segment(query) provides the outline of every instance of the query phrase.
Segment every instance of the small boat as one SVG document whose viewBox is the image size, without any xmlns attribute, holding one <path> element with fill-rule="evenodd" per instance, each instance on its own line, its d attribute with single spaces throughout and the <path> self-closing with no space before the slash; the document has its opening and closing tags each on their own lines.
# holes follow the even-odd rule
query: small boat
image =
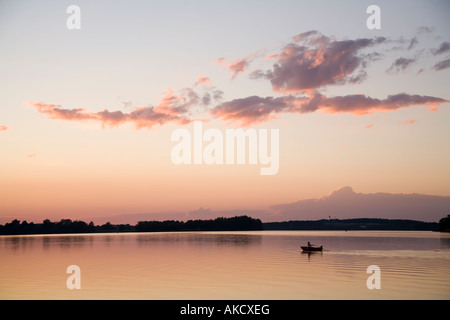
<svg viewBox="0 0 450 320">
<path fill-rule="evenodd" d="M 323 250 L 323 246 L 318 247 L 316 246 L 301 246 L 301 248 L 303 251 L 304 252 L 322 252 Z"/>
</svg>

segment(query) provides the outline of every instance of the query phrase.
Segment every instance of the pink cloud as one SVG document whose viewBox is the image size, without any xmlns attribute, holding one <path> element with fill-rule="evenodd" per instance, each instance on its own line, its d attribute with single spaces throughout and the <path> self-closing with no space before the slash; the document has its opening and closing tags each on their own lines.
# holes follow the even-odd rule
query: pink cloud
<svg viewBox="0 0 450 320">
<path fill-rule="evenodd" d="M 187 124 L 191 122 L 190 116 L 194 107 L 205 107 L 214 101 L 217 101 L 221 99 L 223 92 L 214 87 L 205 87 L 201 90 L 196 91 L 191 88 L 185 88 L 181 90 L 176 94 L 172 89 L 168 89 L 166 93 L 162 96 L 158 105 L 154 106 L 142 106 L 128 112 L 124 112 L 119 110 L 112 110 L 104 109 L 103 111 L 93 112 L 83 108 L 68 109 L 56 104 L 47 104 L 39 102 L 27 102 L 27 104 L 46 116 L 50 119 L 56 119 L 72 121 L 95 121 L 99 122 L 104 126 L 108 126 L 112 127 L 126 123 L 133 123 L 137 129 L 144 128 L 151 128 L 156 125 L 163 125 L 167 123 Z M 208 78 L 204 77 L 199 80 L 206 82 Z"/>
<path fill-rule="evenodd" d="M 412 95 L 401 93 L 402 94 L 391 95 L 384 99 L 373 98 L 359 94 L 343 96 L 339 96 L 330 98 L 323 97 L 319 101 L 316 106 L 327 113 L 350 113 L 356 115 L 363 115 L 370 114 L 376 111 L 392 111 L 403 108 L 407 108 L 413 106 L 435 106 L 449 101 L 436 97 L 416 95 Z"/>
<path fill-rule="evenodd" d="M 352 40 L 337 40 L 326 36 L 317 31 L 313 30 L 298 35 L 278 53 L 267 56 L 263 60 L 274 60 L 273 67 L 267 70 L 257 69 L 248 74 L 250 79 L 264 79 L 270 81 L 274 92 L 286 95 L 281 97 L 265 97 L 251 96 L 222 103 L 211 110 L 211 114 L 227 121 L 238 121 L 246 125 L 275 118 L 282 113 L 306 113 L 320 111 L 327 113 L 347 113 L 359 116 L 381 112 L 393 111 L 414 106 L 427 106 L 432 108 L 428 111 L 434 112 L 437 106 L 449 101 L 442 98 L 422 95 L 402 93 L 390 95 L 386 98 L 381 99 L 361 94 L 352 94 L 344 96 L 327 97 L 321 93 L 330 85 L 340 85 L 360 83 L 368 77 L 367 70 L 368 64 L 380 59 L 391 50 L 381 48 L 388 43 L 401 44 L 406 40 L 389 40 L 383 37 L 363 38 Z M 407 69 L 417 61 L 419 55 L 413 58 L 397 58 L 388 70 L 393 74 Z M 234 75 L 245 70 L 246 65 L 244 58 L 234 65 Z M 408 51 L 412 49 L 418 42 L 415 37 L 409 41 Z M 445 60 L 434 68 L 440 70 L 447 67 Z M 445 42 L 436 52 L 446 51 L 448 46 Z M 217 64 L 225 64 L 223 57 Z"/>
<path fill-rule="evenodd" d="M 314 30 L 294 36 L 292 41 L 276 53 L 263 56 L 263 52 L 259 51 L 246 57 L 229 62 L 226 58 L 220 58 L 210 62 L 232 73 L 231 80 L 246 72 L 253 61 L 261 56 L 264 61 L 271 61 L 272 66 L 266 70 L 261 69 L 253 70 L 249 75 L 249 79 L 263 79 L 270 82 L 274 92 L 281 95 L 276 97 L 261 97 L 253 95 L 243 98 L 222 102 L 223 91 L 212 86 L 212 82 L 207 75 L 198 76 L 192 88 L 184 88 L 176 93 L 169 88 L 156 106 L 143 106 L 127 111 L 105 109 L 99 112 L 92 112 L 83 108 L 66 109 L 59 105 L 34 102 L 29 103 L 36 110 L 51 119 L 61 119 L 71 121 L 96 121 L 108 126 L 114 126 L 126 123 L 132 123 L 138 128 L 150 128 L 157 124 L 162 125 L 170 122 L 182 124 L 189 123 L 194 112 L 199 110 L 203 111 L 214 102 L 219 103 L 209 110 L 211 116 L 230 122 L 239 122 L 245 125 L 272 120 L 285 113 L 309 113 L 319 111 L 326 113 L 345 113 L 360 116 L 381 112 L 393 111 L 414 106 L 430 107 L 429 112 L 436 112 L 437 106 L 449 101 L 436 97 L 403 93 L 394 94 L 382 99 L 361 94 L 351 94 L 343 96 L 328 97 L 323 94 L 329 85 L 343 85 L 360 83 L 368 77 L 367 70 L 368 64 L 381 58 L 389 49 L 381 53 L 377 52 L 385 43 L 404 43 L 405 41 L 388 40 L 384 37 L 362 38 L 351 40 L 337 40 Z M 392 63 L 390 70 L 394 74 L 407 69 L 417 61 L 413 59 L 399 58 Z M 433 52 L 437 55 L 448 51 L 448 43 L 446 42 Z M 437 71 L 448 68 L 447 59 L 434 66 Z M 419 42 L 415 37 L 409 42 L 408 51 Z M 0 126 L 0 130 L 6 130 L 7 126 Z M 365 127 L 370 128 L 372 123 Z"/>
<path fill-rule="evenodd" d="M 91 112 L 83 108 L 71 109 L 67 109 L 63 108 L 59 105 L 39 103 L 40 102 L 28 102 L 28 105 L 32 106 L 39 112 L 51 119 L 57 119 L 74 121 L 91 120 L 101 122 L 103 126 L 114 126 L 126 123 L 133 123 L 138 129 L 146 127 L 150 128 L 156 125 L 162 125 L 169 122 L 174 122 L 182 124 L 190 122 L 187 114 L 190 106 L 197 102 L 198 98 L 193 92 L 187 91 L 177 96 L 173 94 L 173 91 L 169 89 L 163 97 L 158 105 L 154 107 L 139 107 L 126 114 L 120 110 L 112 111 L 105 109 L 99 112 Z"/>
<path fill-rule="evenodd" d="M 247 68 L 250 62 L 245 59 L 240 59 L 242 60 L 238 60 L 228 65 L 229 70 L 233 73 L 232 79 L 234 79 L 239 73 L 243 73 Z"/>
<path fill-rule="evenodd" d="M 270 55 L 265 57 L 264 60 L 269 61 L 267 60 L 271 60 L 278 59 L 279 58 L 278 54 L 272 54 Z"/>
<path fill-rule="evenodd" d="M 244 73 L 248 68 L 251 62 L 261 55 L 261 54 L 262 53 L 259 52 L 252 54 L 244 58 L 236 60 L 232 62 L 226 62 L 226 58 L 219 58 L 215 60 L 214 59 L 211 63 L 216 65 L 223 66 L 229 71 L 233 74 L 231 80 L 235 79 L 240 73 Z"/>
<path fill-rule="evenodd" d="M 96 115 L 91 113 L 87 110 L 82 108 L 72 109 L 63 109 L 60 105 L 39 103 L 40 102 L 27 102 L 26 104 L 30 105 L 35 108 L 39 112 L 46 115 L 48 118 L 52 119 L 75 120 L 81 120 L 96 119 Z"/>
<path fill-rule="evenodd" d="M 413 124 L 418 120 L 414 119 L 409 119 L 407 120 L 406 120 L 402 123 L 406 125 L 409 124 Z"/>
<path fill-rule="evenodd" d="M 4 131 L 9 130 L 9 127 L 8 127 L 4 125 L 0 125 L 0 131 Z"/>
<path fill-rule="evenodd" d="M 364 127 L 367 129 L 374 127 L 373 126 L 373 124 L 369 124 Z"/>
<path fill-rule="evenodd" d="M 276 114 L 286 111 L 288 109 L 288 105 L 283 97 L 279 98 L 268 97 L 264 98 L 256 96 L 251 96 L 243 99 L 236 99 L 221 104 L 212 109 L 210 113 L 214 116 L 228 122 L 239 122 L 245 126 L 258 122 L 271 120 L 276 117 Z"/>
<path fill-rule="evenodd" d="M 428 110 L 430 112 L 437 112 L 438 111 L 437 107 L 433 107 Z"/>
<path fill-rule="evenodd" d="M 196 81 L 195 86 L 200 84 L 205 85 L 212 85 L 212 82 L 208 76 L 198 76 Z"/>
<path fill-rule="evenodd" d="M 219 65 L 219 66 L 223 64 L 225 60 L 225 59 L 226 58 L 223 57 L 219 58 L 215 60 L 211 61 L 211 64 L 215 65 Z"/>
<path fill-rule="evenodd" d="M 152 109 L 156 114 L 171 115 L 175 116 L 188 113 L 190 107 L 198 103 L 200 98 L 196 92 L 189 88 L 186 88 L 181 91 L 179 95 L 174 95 L 174 91 L 172 89 L 168 89 L 165 95 L 160 99 L 160 104 L 152 108 Z M 143 110 L 145 108 L 139 108 L 135 110 L 138 112 Z"/>
<path fill-rule="evenodd" d="M 309 90 L 314 90 L 329 85 L 342 85 L 348 83 L 358 83 L 364 80 L 367 76 L 365 69 L 369 62 L 378 58 L 378 54 L 366 54 L 362 52 L 364 49 L 378 45 L 386 41 L 386 38 L 365 38 L 353 40 L 346 40 L 338 41 L 325 36 L 316 31 L 311 31 L 300 34 L 294 37 L 295 43 L 291 43 L 285 46 L 281 53 L 272 56 L 277 58 L 272 69 L 259 74 L 270 81 L 275 92 L 288 93 L 300 93 Z"/>
<path fill-rule="evenodd" d="M 304 32 L 293 37 L 293 40 L 296 42 L 304 41 L 313 36 L 317 36 L 321 33 L 315 30 L 309 30 L 311 31 Z"/>
<path fill-rule="evenodd" d="M 317 92 L 313 93 L 308 96 L 300 96 L 290 95 L 276 98 L 252 96 L 245 98 L 234 100 L 220 104 L 211 110 L 212 115 L 227 121 L 239 121 L 245 125 L 270 120 L 276 118 L 277 114 L 286 113 L 308 113 L 321 110 L 326 113 L 347 113 L 359 116 L 365 115 L 380 111 L 392 111 L 413 106 L 424 106 L 437 105 L 448 101 L 437 97 L 403 94 L 392 95 L 384 99 L 378 99 L 359 94 L 355 95 L 339 96 L 329 98 Z"/>
</svg>

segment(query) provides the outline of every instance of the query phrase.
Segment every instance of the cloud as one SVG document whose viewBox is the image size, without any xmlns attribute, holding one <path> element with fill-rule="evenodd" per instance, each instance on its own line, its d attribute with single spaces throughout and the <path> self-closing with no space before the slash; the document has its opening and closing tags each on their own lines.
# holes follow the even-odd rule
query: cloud
<svg viewBox="0 0 450 320">
<path fill-rule="evenodd" d="M 245 59 L 246 58 L 240 59 L 230 63 L 226 62 L 225 58 L 218 58 L 220 59 L 213 60 L 212 63 L 221 66 L 223 66 L 229 71 L 233 74 L 231 78 L 232 80 L 236 78 L 237 77 L 239 73 L 243 73 L 247 68 L 248 67 L 250 62 Z"/>
<path fill-rule="evenodd" d="M 373 127 L 373 124 L 369 124 L 365 126 L 365 129 L 368 129 Z"/>
<path fill-rule="evenodd" d="M 102 111 L 94 113 L 82 108 L 72 109 L 63 109 L 60 105 L 48 104 L 37 102 L 28 102 L 27 104 L 33 107 L 39 112 L 51 119 L 57 119 L 74 121 L 93 120 L 101 122 L 103 126 L 114 126 L 128 122 L 133 123 L 138 129 L 145 127 L 150 128 L 158 124 L 164 124 L 168 122 L 187 123 L 190 121 L 183 113 L 187 108 L 183 105 L 174 105 L 170 109 L 170 103 L 177 103 L 176 99 L 172 101 L 167 95 L 163 100 L 161 104 L 156 107 L 140 107 L 135 109 L 129 113 L 125 113 L 121 111 L 110 111 L 106 109 Z"/>
<path fill-rule="evenodd" d="M 387 73 L 396 74 L 401 71 L 405 71 L 409 66 L 413 64 L 416 60 L 412 58 L 402 58 L 404 57 L 396 59 L 390 67 L 390 68 L 386 70 Z"/>
<path fill-rule="evenodd" d="M 445 41 L 443 42 L 442 42 L 438 48 L 431 50 L 434 56 L 441 55 L 441 54 L 450 53 L 450 42 Z M 445 69 L 450 68 L 450 58 L 445 58 L 447 59 L 437 62 L 432 68 L 436 71 L 440 71 Z"/>
<path fill-rule="evenodd" d="M 415 37 L 411 39 L 409 44 L 407 50 L 411 50 L 413 48 L 419 43 L 417 37 Z"/>
<path fill-rule="evenodd" d="M 403 93 L 389 96 L 385 99 L 379 99 L 373 98 L 360 94 L 341 96 L 336 96 L 330 98 L 316 92 L 309 96 L 300 96 L 291 95 L 280 97 L 264 97 L 252 96 L 245 98 L 234 100 L 220 104 L 211 110 L 211 115 L 229 122 L 237 121 L 245 125 L 266 121 L 276 118 L 277 114 L 286 113 L 308 113 L 321 110 L 326 113 L 347 113 L 360 116 L 369 114 L 379 111 L 391 111 L 412 106 L 436 106 L 448 101 L 443 99 L 429 96 L 411 95 Z"/>
<path fill-rule="evenodd" d="M 338 96 L 330 98 L 322 97 L 318 102 L 317 107 L 328 113 L 350 113 L 356 115 L 363 115 L 370 114 L 376 111 L 391 111 L 412 106 L 436 106 L 449 101 L 439 98 L 430 96 L 412 95 L 404 93 L 394 95 L 391 95 L 384 99 L 373 98 L 360 94 L 342 96 Z"/>
<path fill-rule="evenodd" d="M 257 79 L 266 78 L 270 76 L 270 72 L 268 73 L 265 72 L 260 69 L 258 69 L 251 72 L 248 77 L 251 79 Z"/>
<path fill-rule="evenodd" d="M 195 105 L 199 104 L 200 97 L 195 91 L 190 88 L 184 88 L 179 95 L 175 95 L 173 90 L 169 89 L 160 101 L 159 105 L 152 108 L 151 107 L 141 108 L 140 109 L 152 110 L 156 114 L 179 116 L 188 113 L 190 108 Z"/>
<path fill-rule="evenodd" d="M 300 93 L 308 90 L 321 88 L 328 85 L 342 85 L 348 83 L 358 83 L 364 80 L 367 75 L 365 71 L 367 65 L 370 61 L 380 58 L 376 53 L 368 54 L 364 54 L 364 49 L 384 43 L 386 39 L 381 37 L 369 39 L 370 38 L 364 38 L 353 40 L 335 40 L 323 35 L 316 31 L 308 31 L 294 37 L 295 43 L 289 43 L 278 55 L 272 69 L 265 72 L 252 73 L 253 78 L 261 77 L 263 76 L 271 82 L 274 91 L 282 93 Z"/>
<path fill-rule="evenodd" d="M 210 78 L 207 76 L 201 75 L 203 76 L 198 76 L 196 81 L 194 85 L 194 87 L 201 85 L 203 86 L 205 91 L 202 97 L 198 100 L 196 102 L 197 105 L 209 106 L 213 101 L 217 101 L 216 102 L 221 100 L 223 96 L 223 91 L 213 86 L 212 87 L 212 82 Z"/>
<path fill-rule="evenodd" d="M 30 153 L 26 155 L 26 158 L 32 158 L 37 156 L 37 154 L 35 153 Z"/>
<path fill-rule="evenodd" d="M 332 212 L 332 218 L 342 219 L 351 218 L 372 217 L 394 219 L 412 219 L 422 221 L 439 221 L 445 211 L 450 209 L 450 197 L 415 194 L 367 193 L 369 194 L 359 193 L 355 192 L 351 187 L 342 187 L 326 196 L 318 198 L 301 200 L 293 203 L 281 204 L 273 206 L 272 209 L 276 211 L 276 215 L 279 221 L 284 220 L 306 220 L 327 219 Z"/>
<path fill-rule="evenodd" d="M 443 42 L 439 47 L 439 48 L 432 50 L 432 51 L 434 55 L 437 55 L 445 53 L 450 52 L 450 42 Z"/>
<path fill-rule="evenodd" d="M 403 124 L 407 125 L 409 124 L 413 124 L 418 120 L 414 119 L 410 119 L 403 121 Z"/>
<path fill-rule="evenodd" d="M 441 61 L 435 64 L 433 67 L 434 70 L 439 71 L 449 68 L 450 68 L 450 58 L 447 59 L 442 61 Z"/>
<path fill-rule="evenodd" d="M 233 81 L 240 73 L 244 73 L 248 68 L 251 62 L 253 61 L 263 53 L 261 52 L 257 52 L 255 53 L 250 55 L 244 58 L 236 60 L 232 62 L 227 62 L 226 59 L 222 57 L 212 61 L 211 63 L 216 65 L 223 66 L 229 71 L 233 74 L 231 78 Z"/>
<path fill-rule="evenodd" d="M 81 120 L 96 119 L 96 115 L 91 113 L 87 110 L 82 108 L 72 109 L 63 109 L 60 105 L 52 104 L 47 104 L 36 102 L 27 102 L 27 104 L 32 106 L 39 112 L 46 115 L 48 118 L 52 119 L 75 120 Z"/>
<path fill-rule="evenodd" d="M 438 97 L 406 93 L 393 94 L 383 99 L 368 96 L 360 93 L 329 97 L 325 95 L 329 86 L 338 86 L 350 84 L 359 84 L 368 78 L 368 64 L 379 60 L 395 50 L 410 50 L 419 45 L 420 35 L 433 32 L 431 28 L 421 27 L 413 38 L 392 40 L 380 37 L 338 40 L 314 30 L 301 33 L 293 37 L 289 43 L 275 53 L 268 55 L 261 51 L 230 62 L 225 58 L 220 58 L 210 62 L 222 67 L 232 73 L 232 79 L 247 71 L 254 60 L 259 58 L 265 67 L 254 70 L 247 76 L 252 80 L 264 80 L 270 83 L 275 96 L 262 97 L 254 95 L 223 102 L 223 91 L 213 86 L 210 78 L 206 75 L 198 76 L 192 88 L 184 88 L 176 93 L 170 88 L 155 106 L 143 106 L 132 109 L 131 103 L 124 103 L 125 110 L 115 110 L 105 109 L 96 113 L 83 108 L 66 109 L 58 105 L 35 102 L 29 104 L 50 119 L 61 119 L 71 121 L 98 121 L 104 126 L 116 126 L 125 123 L 132 123 L 138 128 L 150 128 L 168 123 L 188 124 L 196 112 L 208 111 L 212 116 L 230 123 L 236 122 L 246 125 L 275 119 L 284 113 L 309 113 L 319 111 L 326 113 L 346 113 L 361 116 L 380 111 L 392 111 L 413 106 L 426 106 L 432 109 L 448 101 Z M 387 72 L 394 75 L 411 67 L 425 53 L 434 56 L 449 52 L 450 43 L 444 42 L 434 50 L 419 49 L 412 58 L 400 57 L 393 61 Z M 432 68 L 437 71 L 450 68 L 450 58 L 435 64 Z M 416 74 L 423 72 L 423 67 Z"/>
<path fill-rule="evenodd" d="M 105 109 L 99 112 L 91 112 L 83 108 L 69 109 L 63 108 L 59 105 L 36 102 L 28 102 L 27 104 L 33 107 L 39 112 L 51 119 L 58 119 L 74 121 L 92 120 L 101 122 L 103 126 L 114 126 L 126 123 L 133 123 L 138 128 L 150 128 L 156 125 L 162 125 L 169 122 L 175 122 L 181 124 L 185 124 L 190 122 L 188 115 L 191 107 L 203 102 L 202 98 L 190 88 L 184 88 L 178 96 L 174 94 L 173 90 L 169 89 L 164 96 L 160 99 L 160 103 L 156 106 L 139 107 L 127 113 L 119 110 L 112 111 Z"/>
<path fill-rule="evenodd" d="M 313 37 L 317 37 L 315 38 L 316 40 L 318 35 L 319 36 L 322 34 L 316 30 L 309 30 L 311 31 L 304 32 L 293 37 L 293 39 L 295 42 L 299 42 L 304 41 L 308 39 L 310 39 Z"/>
<path fill-rule="evenodd" d="M 434 32 L 435 30 L 435 28 L 433 27 L 422 26 L 418 28 L 416 34 L 420 34 L 418 35 L 425 34 L 430 34 Z"/>
<path fill-rule="evenodd" d="M 417 75 L 423 73 L 425 70 L 422 68 L 418 70 L 416 74 Z"/>
<path fill-rule="evenodd" d="M 4 131 L 9 130 L 9 127 L 8 127 L 4 125 L 0 125 L 0 131 Z"/>
<path fill-rule="evenodd" d="M 223 103 L 214 108 L 209 112 L 214 116 L 229 122 L 240 122 L 244 125 L 249 125 L 256 122 L 266 121 L 274 118 L 276 113 L 278 113 L 288 110 L 288 105 L 283 97 L 278 98 L 268 97 L 264 98 L 256 96 L 252 96 L 242 99 L 235 99 L 231 101 Z"/>
<path fill-rule="evenodd" d="M 246 59 L 240 59 L 242 60 L 238 60 L 228 65 L 228 69 L 233 73 L 232 79 L 234 79 L 239 73 L 243 73 L 247 68 L 249 65 L 249 61 Z"/>
<path fill-rule="evenodd" d="M 133 104 L 132 101 L 122 101 L 122 103 L 125 109 L 129 109 L 132 108 Z"/>
<path fill-rule="evenodd" d="M 196 81 L 194 85 L 195 86 L 202 84 L 203 85 L 212 85 L 212 82 L 208 76 L 198 76 Z"/>
<path fill-rule="evenodd" d="M 193 112 L 202 110 L 194 110 L 207 107 L 213 102 L 219 102 L 222 98 L 223 92 L 212 86 L 207 85 L 211 83 L 208 77 L 198 77 L 196 84 L 205 84 L 201 90 L 195 90 L 191 88 L 185 88 L 181 90 L 176 94 L 172 89 L 168 89 L 166 93 L 162 96 L 158 105 L 154 106 L 144 106 L 138 107 L 128 112 L 124 112 L 120 110 L 112 110 L 104 109 L 103 111 L 93 112 L 83 108 L 68 109 L 56 104 L 47 104 L 40 102 L 26 102 L 26 104 L 34 108 L 39 112 L 45 115 L 50 119 L 56 119 L 74 121 L 88 121 L 88 120 L 100 122 L 104 126 L 117 126 L 126 123 L 133 123 L 137 129 L 146 128 L 151 128 L 156 125 L 162 125 L 169 123 L 187 124 L 191 122 L 190 118 Z"/>
<path fill-rule="evenodd" d="M 48 104 L 40 102 L 26 102 L 26 104 L 34 108 L 39 112 L 51 119 L 56 119 L 72 121 L 95 121 L 99 122 L 104 126 L 114 127 L 126 123 L 133 123 L 137 129 L 146 128 L 151 128 L 156 125 L 162 125 L 169 123 L 187 124 L 191 122 L 191 117 L 193 113 L 201 111 L 207 107 L 213 102 L 217 103 L 222 99 L 223 91 L 211 85 L 211 80 L 206 76 L 199 76 L 196 81 L 193 88 L 185 87 L 176 94 L 170 87 L 160 99 L 159 104 L 155 106 L 142 106 L 126 112 L 119 110 L 113 110 L 105 109 L 96 113 L 83 108 L 73 108 L 75 109 L 64 108 L 57 104 Z M 132 102 L 124 104 L 125 109 L 130 109 Z"/>
<path fill-rule="evenodd" d="M 360 116 L 380 111 L 393 111 L 414 106 L 424 106 L 433 108 L 448 101 L 438 97 L 405 93 L 392 94 L 383 99 L 368 96 L 364 94 L 351 94 L 343 96 L 327 97 L 324 93 L 328 86 L 360 83 L 368 77 L 367 70 L 368 64 L 383 58 L 385 53 L 392 52 L 392 48 L 383 49 L 383 45 L 407 44 L 401 50 L 411 50 L 419 44 L 417 36 L 410 39 L 389 40 L 383 37 L 363 38 L 352 40 L 337 40 L 322 34 L 314 29 L 297 35 L 279 52 L 270 56 L 266 61 L 274 61 L 271 69 L 257 69 L 250 72 L 249 78 L 253 80 L 260 79 L 269 81 L 275 93 L 285 95 L 276 97 L 269 96 L 261 97 L 254 95 L 221 103 L 209 111 L 213 116 L 229 122 L 239 122 L 245 125 L 272 120 L 284 113 L 307 113 L 319 111 L 327 113 L 347 113 Z M 387 72 L 394 74 L 408 69 L 419 60 L 425 51 L 420 49 L 410 58 L 401 57 L 394 60 Z M 450 66 L 450 60 L 435 65 L 436 71 Z M 432 29 L 423 27 L 418 30 L 417 35 L 433 32 Z M 446 49 L 445 42 L 435 52 L 440 52 Z"/>
</svg>

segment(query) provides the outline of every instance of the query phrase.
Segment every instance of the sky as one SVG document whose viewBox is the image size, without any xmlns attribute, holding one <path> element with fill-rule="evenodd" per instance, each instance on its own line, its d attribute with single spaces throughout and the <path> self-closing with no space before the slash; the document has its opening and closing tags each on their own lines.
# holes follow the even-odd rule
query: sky
<svg viewBox="0 0 450 320">
<path fill-rule="evenodd" d="M 117 215 L 157 213 L 159 218 L 174 212 L 249 210 L 261 210 L 306 199 L 319 199 L 346 185 L 363 194 L 381 193 L 450 196 L 450 125 L 450 29 L 448 1 L 269 1 L 81 1 L 44 1 L 0 0 L 0 224 L 16 218 L 40 222 L 44 218 L 94 220 Z M 173 132 L 180 129 L 194 135 L 194 121 L 201 121 L 204 132 L 210 129 L 225 138 L 227 130 L 279 130 L 279 161 L 276 175 L 260 175 L 261 164 L 175 164 L 170 154 L 178 143 L 172 139 Z M 366 22 L 372 15 L 366 9 L 375 3 L 380 9 L 380 29 L 369 29 Z M 79 8 L 79 15 L 68 9 L 72 4 Z"/>
</svg>

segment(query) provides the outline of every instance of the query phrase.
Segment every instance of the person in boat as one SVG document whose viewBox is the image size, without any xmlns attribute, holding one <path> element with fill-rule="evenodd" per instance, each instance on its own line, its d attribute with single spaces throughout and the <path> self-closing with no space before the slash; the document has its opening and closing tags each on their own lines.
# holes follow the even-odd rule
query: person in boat
<svg viewBox="0 0 450 320">
<path fill-rule="evenodd" d="M 310 242 L 308 240 L 307 246 L 310 247 L 312 246 Z"/>
</svg>

